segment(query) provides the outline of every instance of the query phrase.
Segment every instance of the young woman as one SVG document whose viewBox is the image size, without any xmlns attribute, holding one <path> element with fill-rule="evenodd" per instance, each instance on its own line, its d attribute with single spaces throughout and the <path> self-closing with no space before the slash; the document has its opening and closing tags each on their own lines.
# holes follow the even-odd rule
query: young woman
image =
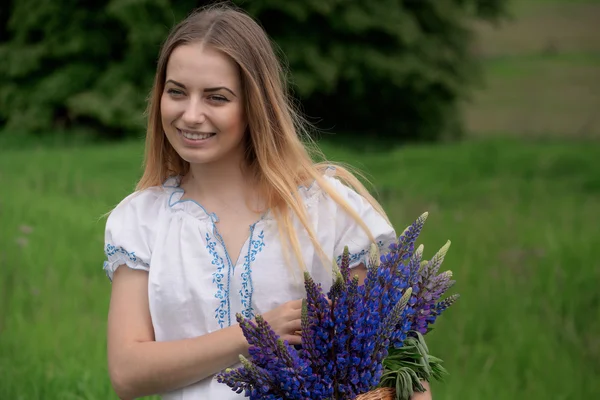
<svg viewBox="0 0 600 400">
<path fill-rule="evenodd" d="M 108 321 L 108 358 L 111 381 L 120 398 L 129 399 L 157 393 L 170 400 L 211 399 L 219 400 L 242 397 L 213 379 L 214 374 L 237 363 L 239 354 L 247 354 L 248 346 L 234 317 L 238 312 L 249 318 L 261 313 L 277 333 L 292 344 L 299 344 L 300 314 L 303 286 L 302 271 L 306 270 L 327 287 L 331 282 L 331 263 L 349 245 L 355 270 L 364 280 L 364 258 L 371 243 L 378 243 L 383 249 L 397 237 L 379 204 L 347 169 L 330 164 L 315 164 L 300 137 L 305 131 L 287 96 L 284 72 L 265 33 L 249 16 L 235 9 L 219 6 L 196 11 L 174 28 L 161 49 L 148 114 L 145 169 L 136 191 L 122 201 L 111 213 L 106 225 L 105 244 L 107 259 L 104 267 L 113 284 Z"/>
</svg>

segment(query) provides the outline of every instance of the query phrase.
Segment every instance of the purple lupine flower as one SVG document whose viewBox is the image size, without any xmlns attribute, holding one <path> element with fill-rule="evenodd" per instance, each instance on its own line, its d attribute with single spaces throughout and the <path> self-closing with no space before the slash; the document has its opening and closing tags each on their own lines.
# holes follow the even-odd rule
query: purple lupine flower
<svg viewBox="0 0 600 400">
<path fill-rule="evenodd" d="M 256 316 L 256 323 L 243 317 L 242 314 L 237 314 L 236 318 L 247 340 L 250 345 L 249 349 L 249 353 L 256 365 L 263 368 L 273 368 L 277 363 L 275 348 L 277 336 L 265 322 L 261 316 Z"/>
<path fill-rule="evenodd" d="M 455 282 L 451 280 L 452 276 L 451 270 L 440 274 L 437 274 L 451 242 L 447 242 L 434 256 L 429 262 L 422 263 L 416 280 L 416 284 L 419 288 L 419 293 L 416 294 L 414 299 L 411 299 L 411 304 L 415 311 L 414 315 L 409 318 L 411 321 L 411 330 L 417 331 L 423 334 L 427 333 L 430 325 L 434 323 L 437 316 L 433 314 L 440 299 Z M 456 298 L 447 305 L 450 306 L 456 299 Z"/>
<path fill-rule="evenodd" d="M 362 330 L 360 325 L 356 323 L 364 312 L 364 303 L 359 293 L 358 277 L 354 277 L 349 287 L 348 292 L 348 297 L 350 305 L 348 310 L 349 318 L 353 323 L 352 332 L 348 342 L 348 360 L 349 364 L 347 372 L 347 378 L 346 382 L 348 393 L 359 394 L 360 383 L 359 368 L 361 358 L 362 344 Z"/>
<path fill-rule="evenodd" d="M 455 302 L 460 296 L 459 294 L 453 294 L 442 301 L 436 304 L 436 305 L 432 311 L 431 314 L 432 317 L 436 318 L 444 311 L 454 304 Z"/>
<path fill-rule="evenodd" d="M 363 318 L 365 322 L 352 342 L 351 350 L 358 350 L 359 363 L 357 372 L 360 378 L 356 384 L 358 393 L 364 393 L 370 387 L 377 385 L 382 373 L 381 361 L 385 358 L 390 337 L 396 337 L 403 336 L 404 328 L 402 333 L 396 333 L 393 325 L 386 325 L 386 318 L 393 314 L 403 295 L 407 292 L 408 284 L 408 272 L 407 263 L 403 262 L 408 257 L 399 257 L 399 253 L 392 253 L 380 258 L 379 267 L 368 271 L 364 287 L 359 288 L 359 293 L 363 296 L 364 306 L 355 318 Z M 399 318 L 393 321 L 399 323 L 401 318 L 406 318 L 410 310 L 403 311 L 410 297 L 406 297 L 401 309 L 395 314 Z M 385 349 L 381 349 L 381 343 L 385 344 Z"/>
<path fill-rule="evenodd" d="M 281 387 L 285 391 L 287 398 L 293 397 L 292 394 L 296 394 L 297 398 L 305 398 L 311 396 L 309 383 L 311 380 L 312 370 L 307 360 L 301 358 L 295 349 L 282 340 L 278 338 L 277 343 L 278 354 L 282 362 L 279 372 L 276 376 Z"/>
<path fill-rule="evenodd" d="M 391 346 L 400 347 L 413 327 L 422 331 L 456 300 L 457 295 L 438 301 L 453 283 L 450 272 L 437 274 L 448 246 L 444 246 L 429 262 L 422 262 L 423 245 L 415 249 L 415 242 L 427 217 L 426 212 L 405 230 L 396 243 L 391 245 L 388 253 L 379 257 L 378 247 L 373 245 L 369 254 L 365 283 L 359 287 L 357 276 L 351 278 L 349 251 L 345 248 L 339 264 L 334 267 L 334 281 L 326 297 L 321 287 L 305 272 L 306 297 L 302 309 L 302 350 L 298 351 L 276 336 L 262 317 L 256 316 L 256 323 L 238 316 L 238 321 L 250 345 L 250 360 L 241 358 L 243 366 L 236 370 L 227 370 L 216 378 L 239 393 L 243 391 L 249 398 L 304 400 L 317 398 L 340 399 L 352 399 L 378 385 L 383 372 L 383 362 Z"/>
<path fill-rule="evenodd" d="M 342 276 L 343 282 L 346 283 L 350 281 L 351 280 L 350 273 L 350 254 L 348 246 L 345 246 L 342 254 L 340 263 L 338 267 Z"/>
<path fill-rule="evenodd" d="M 250 393 L 245 393 L 252 399 L 257 399 L 262 397 L 260 396 L 268 395 L 274 382 L 273 378 L 268 370 L 257 366 L 244 357 L 240 355 L 240 361 L 250 379 L 252 380 L 253 384 L 250 389 Z"/>
<path fill-rule="evenodd" d="M 340 382 L 345 382 L 349 365 L 348 350 L 348 345 L 351 332 L 348 330 L 351 324 L 349 312 L 348 291 L 346 290 L 347 282 L 343 282 L 342 276 L 340 273 L 337 282 L 333 285 L 344 290 L 331 290 L 329 296 L 331 304 L 333 323 L 333 331 L 336 338 L 333 344 L 332 351 L 336 355 L 335 364 L 335 372 L 334 385 L 337 389 L 336 394 L 348 392 L 348 389 L 344 386 L 340 386 L 335 383 Z"/>
<path fill-rule="evenodd" d="M 315 283 L 309 273 L 305 271 L 305 285 L 307 304 L 307 316 L 308 326 L 302 326 L 303 336 L 307 335 L 311 337 L 312 344 L 311 345 L 313 353 L 311 359 L 311 365 L 314 372 L 322 377 L 321 382 L 323 389 L 326 398 L 331 396 L 333 392 L 333 379 L 335 364 L 335 360 L 331 360 L 330 354 L 332 349 L 335 336 L 333 330 L 333 324 L 330 305 L 322 289 L 320 284 Z"/>
<path fill-rule="evenodd" d="M 404 312 L 412 293 L 412 289 L 408 288 L 404 293 L 402 297 L 395 305 L 389 314 L 387 314 L 381 325 L 378 336 L 376 337 L 375 350 L 373 356 L 374 360 L 378 363 L 384 359 L 387 355 L 390 339 L 392 337 L 397 325 L 402 321 L 403 316 L 405 316 Z"/>
<path fill-rule="evenodd" d="M 405 229 L 398 239 L 397 243 L 393 243 L 389 248 L 391 253 L 398 254 L 401 259 L 406 259 L 412 255 L 414 251 L 414 245 L 428 217 L 428 213 L 426 211 L 415 221 Z"/>
<path fill-rule="evenodd" d="M 301 352 L 306 359 L 313 360 L 319 358 L 321 353 L 317 353 L 313 336 L 305 334 L 306 335 L 302 335 L 302 348 Z M 310 323 L 308 316 L 308 307 L 307 300 L 303 299 L 302 303 L 301 318 L 301 326 L 303 330 L 306 329 L 308 330 Z"/>
<path fill-rule="evenodd" d="M 243 392 L 250 391 L 253 385 L 253 381 L 247 369 L 243 368 L 228 368 L 222 373 L 216 376 L 219 383 L 223 383 L 231 387 L 233 391 L 239 394 Z"/>
<path fill-rule="evenodd" d="M 307 361 L 300 358 L 296 350 L 277 337 L 266 322 L 260 315 L 256 317 L 256 323 L 245 319 L 240 313 L 236 316 L 250 345 L 249 354 L 253 361 L 240 357 L 243 367 L 235 370 L 229 370 L 217 376 L 218 381 L 226 384 L 236 391 L 245 390 L 248 397 L 256 399 L 271 398 L 305 399 L 310 397 L 310 387 L 307 383 L 311 380 L 312 371 Z"/>
</svg>

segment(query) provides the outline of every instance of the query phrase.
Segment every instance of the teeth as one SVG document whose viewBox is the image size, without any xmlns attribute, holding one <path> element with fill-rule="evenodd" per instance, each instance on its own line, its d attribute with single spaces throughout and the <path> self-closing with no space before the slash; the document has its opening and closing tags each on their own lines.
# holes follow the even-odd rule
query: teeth
<svg viewBox="0 0 600 400">
<path fill-rule="evenodd" d="M 210 137 L 214 135 L 211 133 L 205 134 L 201 134 L 190 132 L 180 130 L 180 131 L 185 138 L 192 140 L 200 140 L 209 138 Z"/>
</svg>

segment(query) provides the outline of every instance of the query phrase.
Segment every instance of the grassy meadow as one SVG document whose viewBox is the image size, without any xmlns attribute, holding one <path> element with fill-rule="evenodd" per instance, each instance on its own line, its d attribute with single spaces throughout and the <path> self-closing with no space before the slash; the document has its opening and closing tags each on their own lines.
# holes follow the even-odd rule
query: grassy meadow
<svg viewBox="0 0 600 400">
<path fill-rule="evenodd" d="M 324 151 L 334 160 L 353 163 L 370 174 L 376 190 L 398 231 L 425 210 L 431 214 L 420 241 L 429 257 L 449 238 L 453 243 L 444 267 L 452 270 L 458 282 L 453 291 L 463 295 L 455 307 L 439 320 L 429 339 L 432 352 L 444 358 L 452 374 L 444 385 L 433 385 L 437 399 L 577 399 L 600 393 L 600 323 L 598 283 L 600 279 L 597 248 L 600 238 L 600 160 L 595 143 L 558 141 L 541 143 L 504 140 L 484 140 L 444 146 L 412 146 L 385 153 L 353 153 L 325 144 Z M 110 285 L 101 268 L 104 221 L 101 216 L 131 190 L 139 169 L 142 147 L 138 142 L 119 145 L 4 152 L 0 158 L 0 183 L 4 189 L 0 198 L 0 359 L 0 399 L 114 399 L 107 376 L 105 353 L 105 325 Z"/>
<path fill-rule="evenodd" d="M 498 29 L 487 25 L 478 26 L 478 42 L 474 49 L 484 62 L 484 77 L 481 88 L 465 106 L 467 125 L 473 136 L 501 135 L 542 137 L 555 136 L 577 138 L 600 138 L 600 30 L 597 25 L 600 20 L 600 0 L 512 0 L 513 9 L 511 19 L 502 23 Z"/>
<path fill-rule="evenodd" d="M 484 61 L 485 82 L 465 109 L 470 137 L 462 143 L 406 146 L 393 150 L 353 151 L 328 142 L 322 144 L 325 154 L 333 160 L 347 162 L 366 172 L 397 230 L 401 230 L 425 210 L 431 214 L 419 242 L 425 245 L 425 257 L 429 257 L 449 239 L 453 242 L 443 267 L 453 270 L 460 301 L 438 320 L 428 340 L 431 352 L 444 359 L 451 374 L 444 384 L 432 383 L 435 400 L 589 399 L 600 397 L 600 264 L 598 253 L 600 239 L 600 42 L 600 1 L 514 0 L 515 19 L 497 31 L 482 26 L 477 50 Z M 0 143 L 0 399 L 16 400 L 77 400 L 114 399 L 106 368 L 106 319 L 111 285 L 102 270 L 105 214 L 133 189 L 140 172 L 143 143 L 49 145 L 22 141 L 17 135 Z"/>
</svg>

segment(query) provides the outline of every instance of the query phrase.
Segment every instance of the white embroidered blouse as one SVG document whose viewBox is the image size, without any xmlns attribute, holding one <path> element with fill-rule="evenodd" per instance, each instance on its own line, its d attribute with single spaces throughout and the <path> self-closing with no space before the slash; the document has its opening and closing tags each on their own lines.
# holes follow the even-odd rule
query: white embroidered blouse
<svg viewBox="0 0 600 400">
<path fill-rule="evenodd" d="M 249 235 L 238 259 L 232 259 L 225 249 L 217 228 L 218 217 L 193 200 L 181 200 L 184 191 L 179 186 L 180 178 L 172 177 L 161 186 L 151 188 L 129 195 L 112 212 L 106 223 L 104 269 L 111 280 L 114 272 L 120 265 L 149 272 L 148 296 L 150 310 L 156 341 L 171 341 L 200 336 L 236 323 L 236 312 L 249 318 L 268 311 L 288 301 L 304 297 L 302 274 L 293 274 L 291 268 L 285 264 L 276 223 L 268 214 L 249 227 Z M 299 189 L 314 230 L 325 253 L 332 258 L 339 259 L 345 246 L 349 247 L 353 267 L 365 261 L 370 244 L 365 232 L 316 184 Z M 335 178 L 335 169 L 328 169 L 325 176 L 342 196 L 360 214 L 382 250 L 396 239 L 396 232 L 370 205 L 364 198 Z M 161 395 L 166 400 L 218 399 L 222 400 L 242 398 L 228 387 L 217 382 L 214 376 L 190 386 Z M 294 221 L 306 267 L 316 281 L 328 290 L 332 282 L 331 265 L 324 266 L 299 221 Z"/>
</svg>

